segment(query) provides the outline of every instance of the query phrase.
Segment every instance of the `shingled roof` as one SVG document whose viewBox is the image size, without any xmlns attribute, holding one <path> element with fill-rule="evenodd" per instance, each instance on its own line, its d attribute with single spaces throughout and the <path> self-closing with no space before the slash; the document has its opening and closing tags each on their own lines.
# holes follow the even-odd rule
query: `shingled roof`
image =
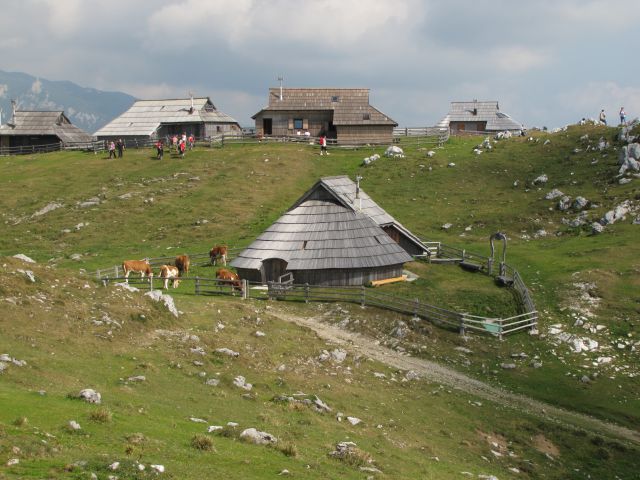
<svg viewBox="0 0 640 480">
<path fill-rule="evenodd" d="M 34 111 L 16 110 L 11 121 L 5 124 L 0 127 L 0 135 L 11 136 L 57 136 L 63 143 L 87 143 L 92 141 L 92 136 L 71 123 L 69 119 L 65 116 L 63 111 Z"/>
<path fill-rule="evenodd" d="M 138 100 L 129 109 L 96 132 L 95 136 L 106 137 L 129 136 L 151 136 L 162 124 L 199 123 L 235 124 L 238 122 L 230 116 L 218 110 L 208 97 L 193 98 L 193 110 L 191 109 L 192 99 Z"/>
<path fill-rule="evenodd" d="M 252 116 L 253 120 L 261 113 L 267 111 L 316 111 L 329 110 L 333 111 L 333 125 L 389 125 L 398 126 L 395 121 L 369 104 L 369 89 L 363 88 L 282 88 L 282 99 L 280 99 L 280 87 L 269 88 L 268 106 Z"/>
<path fill-rule="evenodd" d="M 500 111 L 498 101 L 475 101 L 456 102 L 458 101 L 451 102 L 449 113 L 442 119 L 438 126 L 448 128 L 451 122 L 482 122 L 486 121 L 486 131 L 522 130 L 522 124 L 513 119 L 507 114 Z"/>
</svg>

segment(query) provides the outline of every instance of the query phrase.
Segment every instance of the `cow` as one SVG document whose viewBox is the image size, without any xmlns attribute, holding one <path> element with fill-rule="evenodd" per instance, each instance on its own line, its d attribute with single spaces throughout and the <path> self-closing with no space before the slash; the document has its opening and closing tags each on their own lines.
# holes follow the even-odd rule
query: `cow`
<svg viewBox="0 0 640 480">
<path fill-rule="evenodd" d="M 153 272 L 149 263 L 147 259 L 142 260 L 127 260 L 123 261 L 122 267 L 124 274 L 125 279 L 125 283 L 128 283 L 128 277 L 131 272 L 140 272 L 142 280 L 147 274 L 150 282 L 153 276 Z"/>
<path fill-rule="evenodd" d="M 179 270 L 177 267 L 170 265 L 162 265 L 160 268 L 160 276 L 164 281 L 163 288 L 166 289 L 168 288 L 169 280 L 173 279 L 172 285 L 175 289 L 179 284 L 180 280 L 179 279 Z"/>
<path fill-rule="evenodd" d="M 190 260 L 188 256 L 186 255 L 180 255 L 175 258 L 175 266 L 179 271 L 179 273 L 181 277 L 187 275 L 189 271 L 190 264 Z"/>
<path fill-rule="evenodd" d="M 209 253 L 212 265 L 216 265 L 217 260 L 219 257 L 222 261 L 222 263 L 225 267 L 227 263 L 227 255 L 228 247 L 224 245 L 216 245 L 211 249 Z"/>
<path fill-rule="evenodd" d="M 241 280 L 237 274 L 227 269 L 221 268 L 216 272 L 216 278 L 220 281 L 217 283 L 221 286 L 226 285 L 230 285 L 232 288 L 232 292 L 236 290 L 241 291 L 242 287 Z"/>
</svg>

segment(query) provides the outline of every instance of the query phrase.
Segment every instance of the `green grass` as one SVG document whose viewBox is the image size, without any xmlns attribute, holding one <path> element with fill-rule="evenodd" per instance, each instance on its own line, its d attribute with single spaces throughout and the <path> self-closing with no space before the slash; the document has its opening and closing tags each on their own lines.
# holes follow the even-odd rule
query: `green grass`
<svg viewBox="0 0 640 480">
<path fill-rule="evenodd" d="M 613 143 L 615 131 L 596 127 L 572 127 L 568 132 L 541 136 L 537 143 L 520 138 L 498 143 L 492 151 L 476 156 L 471 151 L 480 138 L 453 138 L 430 159 L 424 154 L 431 146 L 405 145 L 406 159 L 384 159 L 362 168 L 361 159 L 383 148 L 336 151 L 324 158 L 305 146 L 286 144 L 231 145 L 215 150 L 198 149 L 183 159 L 154 160 L 151 150 L 128 150 L 121 161 L 77 152 L 0 158 L 1 255 L 24 253 L 39 261 L 36 267 L 3 257 L 0 286 L 3 315 L 0 319 L 0 352 L 28 361 L 27 367 L 10 366 L 0 377 L 0 466 L 11 458 L 21 458 L 18 465 L 0 468 L 0 478 L 87 478 L 93 470 L 99 477 L 150 478 L 149 463 L 166 465 L 166 478 L 269 478 L 286 469 L 303 478 L 363 478 L 358 468 L 328 456 L 338 441 L 353 440 L 388 478 L 459 478 L 462 471 L 508 478 L 631 478 L 638 469 L 636 448 L 557 426 L 486 402 L 479 408 L 472 397 L 424 381 L 403 383 L 398 372 L 350 354 L 345 364 L 328 367 L 313 360 L 324 349 L 333 349 L 307 330 L 277 320 L 268 309 L 284 309 L 300 314 L 320 315 L 336 323 L 349 316 L 348 327 L 373 335 L 389 346 L 444 363 L 486 381 L 559 405 L 636 428 L 640 427 L 640 388 L 636 379 L 611 367 L 593 368 L 595 357 L 616 354 L 616 365 L 638 369 L 635 353 L 614 346 L 622 338 L 638 338 L 639 297 L 637 227 L 628 220 L 608 227 L 599 237 L 565 226 L 560 219 L 576 216 L 556 211 L 543 194 L 555 187 L 573 196 L 581 194 L 599 206 L 588 211 L 594 219 L 623 200 L 640 198 L 638 184 L 617 185 L 616 152 L 585 152 L 584 133 L 596 142 L 601 134 Z M 504 230 L 509 238 L 507 262 L 519 270 L 533 294 L 541 316 L 541 334 L 557 322 L 576 334 L 593 336 L 613 350 L 580 356 L 525 333 L 500 340 L 474 335 L 467 338 L 427 324 L 415 325 L 401 315 L 356 305 L 330 306 L 195 296 L 188 281 L 170 291 L 183 315 L 176 319 L 144 296 L 98 285 L 78 273 L 119 264 L 123 259 L 205 252 L 215 243 L 246 246 L 323 175 L 363 175 L 362 188 L 401 223 L 422 236 L 487 256 L 489 234 Z M 420 277 L 415 283 L 383 286 L 376 290 L 485 316 L 513 315 L 514 298 L 484 275 L 466 272 L 455 266 L 415 262 L 406 266 Z M 600 302 L 592 322 L 606 326 L 611 335 L 592 335 L 576 326 L 567 305 L 576 281 L 594 282 Z M 274 434 L 280 440 L 277 449 L 246 444 L 234 435 L 206 434 L 206 424 L 190 422 L 189 417 L 204 418 L 210 426 L 233 421 Z M 299 392 L 318 395 L 336 411 L 364 419 L 356 428 L 306 408 L 295 408 L 272 401 L 275 396 Z M 87 386 L 103 393 L 103 406 L 90 405 L 71 397 Z M 516 457 L 494 457 L 487 436 L 504 438 Z M 399 319 L 412 325 L 413 332 L 403 340 L 389 336 Z M 521 351 L 530 356 L 514 370 L 502 370 L 499 365 Z M 231 383 L 237 374 L 255 385 L 247 397 Z M 237 360 L 210 353 L 221 346 L 242 352 Z M 65 206 L 37 218 L 31 215 L 54 200 Z M 543 437 L 559 451 L 552 461 L 544 454 Z M 531 181 L 544 172 L 551 179 L 545 187 L 532 186 Z M 207 435 L 212 449 L 193 448 L 193 441 Z M 191 275 L 213 276 L 214 267 L 195 267 Z M 97 195 L 103 202 L 84 209 L 77 204 Z M 194 356 L 188 349 L 198 344 L 208 352 L 205 357 Z M 602 374 L 586 385 L 579 378 L 598 370 Z M 33 269 L 37 283 L 31 283 L 18 269 Z M 81 424 L 81 431 L 70 433 L 66 427 L 71 419 Z M 535 240 L 532 235 L 542 227 L 551 235 Z M 204 378 L 219 378 L 219 387 L 205 386 Z M 117 473 L 106 468 L 116 460 L 123 464 Z M 96 324 L 106 316 L 121 325 Z M 544 366 L 538 370 L 529 364 L 535 356 Z M 128 382 L 134 375 L 145 375 L 146 382 Z M 136 460 L 148 466 L 144 473 L 136 471 Z M 268 333 L 263 339 L 252 335 L 258 329 Z M 469 348 L 474 353 L 461 355 L 458 346 Z M 385 372 L 387 379 L 374 378 L 373 372 Z M 182 339 L 197 334 L 200 342 Z"/>
</svg>

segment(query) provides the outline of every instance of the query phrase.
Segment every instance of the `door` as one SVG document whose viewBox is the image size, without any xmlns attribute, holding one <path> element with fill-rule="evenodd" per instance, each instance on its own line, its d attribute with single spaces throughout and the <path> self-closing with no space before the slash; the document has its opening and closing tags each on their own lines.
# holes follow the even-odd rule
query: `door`
<svg viewBox="0 0 640 480">
<path fill-rule="evenodd" d="M 278 281 L 278 278 L 286 273 L 288 264 L 285 260 L 278 258 L 271 258 L 263 260 L 262 265 L 262 280 L 264 284 L 270 281 Z"/>
<path fill-rule="evenodd" d="M 263 134 L 266 135 L 272 135 L 272 119 L 270 118 L 264 118 L 263 121 Z"/>
</svg>

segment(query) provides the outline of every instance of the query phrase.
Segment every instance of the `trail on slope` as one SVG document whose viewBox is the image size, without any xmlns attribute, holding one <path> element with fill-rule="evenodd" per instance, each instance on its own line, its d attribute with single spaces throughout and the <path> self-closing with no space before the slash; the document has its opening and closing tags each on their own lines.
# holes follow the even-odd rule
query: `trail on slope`
<svg viewBox="0 0 640 480">
<path fill-rule="evenodd" d="M 613 437 L 640 444 L 640 432 L 609 422 L 591 417 L 581 413 L 571 411 L 493 386 L 454 370 L 431 361 L 409 356 L 380 345 L 370 338 L 354 332 L 347 331 L 326 323 L 315 317 L 305 318 L 281 312 L 270 311 L 272 315 L 283 320 L 311 329 L 322 339 L 346 346 L 366 356 L 392 367 L 402 370 L 413 370 L 422 378 L 448 386 L 479 397 L 568 427 L 588 430 L 601 435 Z"/>
</svg>

